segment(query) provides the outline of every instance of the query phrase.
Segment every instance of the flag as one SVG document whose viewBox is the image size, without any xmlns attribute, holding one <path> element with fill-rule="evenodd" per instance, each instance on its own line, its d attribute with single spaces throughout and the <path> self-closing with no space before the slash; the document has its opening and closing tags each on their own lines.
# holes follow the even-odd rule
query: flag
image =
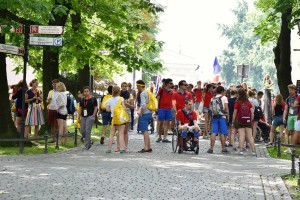
<svg viewBox="0 0 300 200">
<path fill-rule="evenodd" d="M 216 56 L 214 61 L 213 68 L 213 72 L 214 76 L 212 80 L 212 82 L 219 82 L 219 77 L 221 72 L 221 68 L 218 61 L 217 57 Z"/>
<path fill-rule="evenodd" d="M 221 68 L 218 61 L 217 57 L 215 57 L 214 64 L 213 65 L 214 75 L 218 75 L 221 71 Z"/>
<path fill-rule="evenodd" d="M 200 66 L 201 65 L 197 65 L 197 69 L 196 67 L 195 71 L 199 70 Z"/>
</svg>

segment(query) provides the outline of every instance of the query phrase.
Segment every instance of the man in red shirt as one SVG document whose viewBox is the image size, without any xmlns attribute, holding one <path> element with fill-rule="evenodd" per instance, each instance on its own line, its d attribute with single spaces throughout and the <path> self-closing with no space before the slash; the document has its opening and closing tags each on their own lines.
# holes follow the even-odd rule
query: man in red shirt
<svg viewBox="0 0 300 200">
<path fill-rule="evenodd" d="M 176 118 L 179 122 L 179 130 L 182 130 L 182 136 L 179 141 L 179 153 L 182 153 L 184 146 L 186 143 L 187 132 L 191 130 L 194 132 L 194 140 L 197 144 L 196 144 L 198 148 L 199 143 L 198 143 L 199 133 L 201 130 L 198 125 L 197 122 L 197 115 L 195 111 L 193 109 L 193 101 L 191 100 L 186 100 L 185 103 L 185 108 L 178 110 L 176 117 Z"/>
<path fill-rule="evenodd" d="M 300 94 L 299 94 L 294 102 L 294 103 L 293 107 L 296 108 L 298 108 L 298 112 L 297 121 L 295 123 L 295 131 L 297 132 L 298 138 L 298 142 L 299 142 L 300 126 Z"/>
<path fill-rule="evenodd" d="M 164 87 L 160 88 L 157 94 L 158 106 L 158 121 L 157 130 L 159 138 L 158 138 L 156 142 L 159 142 L 170 143 L 170 142 L 167 138 L 170 121 L 172 120 L 172 99 L 173 91 L 172 89 L 173 83 L 172 79 L 164 79 Z M 164 133 L 164 137 L 163 139 L 161 138 L 162 132 Z"/>
<path fill-rule="evenodd" d="M 193 91 L 195 94 L 195 98 L 194 109 L 196 112 L 199 117 L 200 112 L 199 114 L 199 109 L 200 103 L 201 103 L 203 99 L 202 94 L 203 91 L 201 87 L 201 81 L 197 81 L 197 85 L 195 87 Z"/>
<path fill-rule="evenodd" d="M 185 80 L 181 80 L 178 85 L 179 87 L 178 92 L 177 90 L 174 94 L 173 92 L 172 100 L 173 104 L 173 108 L 176 112 L 177 114 L 177 111 L 184 108 L 185 106 L 185 101 L 188 100 L 193 100 L 193 97 L 191 93 L 186 90 L 188 85 L 186 81 Z"/>
</svg>

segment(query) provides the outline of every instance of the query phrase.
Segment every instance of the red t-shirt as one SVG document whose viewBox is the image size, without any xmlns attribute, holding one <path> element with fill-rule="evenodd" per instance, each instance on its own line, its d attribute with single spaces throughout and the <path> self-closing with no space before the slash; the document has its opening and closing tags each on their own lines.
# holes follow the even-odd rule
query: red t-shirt
<svg viewBox="0 0 300 200">
<path fill-rule="evenodd" d="M 300 120 L 300 94 L 299 94 L 296 99 L 296 100 L 298 103 L 298 115 L 297 120 Z"/>
<path fill-rule="evenodd" d="M 204 105 L 202 106 L 206 107 L 210 107 L 209 106 L 211 102 L 211 98 L 212 100 L 213 96 L 210 92 L 206 92 L 208 93 L 205 93 L 205 95 L 203 99 L 204 101 Z"/>
<path fill-rule="evenodd" d="M 172 109 L 172 100 L 173 92 L 172 90 L 168 91 L 164 88 L 160 88 L 157 94 L 160 98 L 158 104 L 158 108 L 167 109 Z"/>
<path fill-rule="evenodd" d="M 179 109 L 183 109 L 185 106 L 185 101 L 188 100 L 193 100 L 193 97 L 191 93 L 186 91 L 185 92 L 184 94 L 181 93 L 177 91 L 174 94 L 173 92 L 172 100 L 176 101 L 176 110 L 178 111 Z"/>
<path fill-rule="evenodd" d="M 237 120 L 240 112 L 240 107 L 241 107 L 239 102 L 236 101 L 234 105 L 234 109 L 238 109 L 237 110 L 236 118 Z M 251 108 L 252 108 L 252 105 L 250 101 L 246 102 L 248 103 L 248 107 Z"/>
<path fill-rule="evenodd" d="M 195 88 L 193 91 L 195 94 L 195 102 L 199 102 L 198 103 L 202 102 L 202 89 Z"/>
<path fill-rule="evenodd" d="M 176 117 L 177 120 L 179 120 L 181 125 L 187 124 L 191 125 L 190 124 L 189 118 L 191 121 L 196 120 L 197 120 L 197 115 L 195 111 L 191 111 L 190 113 L 187 113 L 187 115 L 189 119 L 187 119 L 187 118 L 184 114 L 181 108 L 180 110 L 178 110 Z"/>
</svg>

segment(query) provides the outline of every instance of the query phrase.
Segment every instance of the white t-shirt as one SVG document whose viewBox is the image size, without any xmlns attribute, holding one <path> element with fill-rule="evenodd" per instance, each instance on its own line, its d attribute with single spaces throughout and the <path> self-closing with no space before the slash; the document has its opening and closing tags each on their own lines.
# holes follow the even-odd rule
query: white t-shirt
<svg viewBox="0 0 300 200">
<path fill-rule="evenodd" d="M 119 100 L 121 97 L 119 96 L 115 97 L 113 97 L 108 100 L 108 106 L 110 107 L 111 113 L 111 117 L 113 117 L 113 114 L 115 106 L 117 105 Z"/>
<path fill-rule="evenodd" d="M 67 107 L 66 108 L 67 104 L 67 96 L 65 92 L 58 92 L 58 94 L 56 98 L 56 107 L 59 108 L 58 111 L 61 115 L 66 115 L 68 114 Z M 60 107 L 61 106 L 63 107 Z"/>
<path fill-rule="evenodd" d="M 50 93 L 52 93 L 52 98 L 51 96 L 52 99 L 50 103 L 49 110 L 57 110 L 57 108 L 56 99 L 59 93 L 58 91 L 51 90 L 50 92 L 49 90 L 48 97 L 47 96 L 48 100 L 50 97 Z"/>
<path fill-rule="evenodd" d="M 221 97 L 222 104 L 225 111 L 225 104 L 229 105 L 228 104 L 228 98 L 225 96 L 220 95 L 222 94 L 218 94 L 214 97 L 218 98 L 216 97 Z M 225 118 L 227 117 L 225 116 L 221 116 Z"/>
<path fill-rule="evenodd" d="M 253 110 L 254 109 L 255 109 L 256 106 L 259 106 L 259 104 L 258 100 L 252 97 L 249 97 L 249 101 L 251 102 Z"/>
</svg>

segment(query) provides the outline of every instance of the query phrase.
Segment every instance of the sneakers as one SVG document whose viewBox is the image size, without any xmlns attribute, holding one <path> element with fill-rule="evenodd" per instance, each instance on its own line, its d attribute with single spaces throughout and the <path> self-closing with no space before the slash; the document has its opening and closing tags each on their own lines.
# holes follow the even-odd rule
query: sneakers
<svg viewBox="0 0 300 200">
<path fill-rule="evenodd" d="M 236 154 L 243 155 L 244 154 L 243 151 L 238 150 L 236 153 Z"/>
<path fill-rule="evenodd" d="M 204 134 L 203 137 L 203 139 L 208 139 L 208 138 L 207 134 Z"/>
<path fill-rule="evenodd" d="M 104 139 L 106 138 L 102 137 L 101 136 L 100 143 L 101 144 L 103 145 L 104 143 Z"/>
<path fill-rule="evenodd" d="M 162 140 L 163 139 L 159 138 L 155 141 L 158 143 L 162 141 Z"/>
<path fill-rule="evenodd" d="M 289 148 L 283 152 L 286 153 L 291 154 L 292 153 L 291 148 Z"/>
<path fill-rule="evenodd" d="M 222 153 L 230 153 L 226 148 L 225 149 L 220 152 Z"/>
<path fill-rule="evenodd" d="M 254 151 L 252 151 L 252 155 L 255 156 L 256 156 L 256 152 Z"/>
<path fill-rule="evenodd" d="M 167 139 L 165 139 L 161 141 L 164 143 L 170 143 L 172 142 Z"/>
<path fill-rule="evenodd" d="M 210 147 L 207 152 L 207 153 L 212 154 L 213 154 L 213 151 Z"/>
</svg>

